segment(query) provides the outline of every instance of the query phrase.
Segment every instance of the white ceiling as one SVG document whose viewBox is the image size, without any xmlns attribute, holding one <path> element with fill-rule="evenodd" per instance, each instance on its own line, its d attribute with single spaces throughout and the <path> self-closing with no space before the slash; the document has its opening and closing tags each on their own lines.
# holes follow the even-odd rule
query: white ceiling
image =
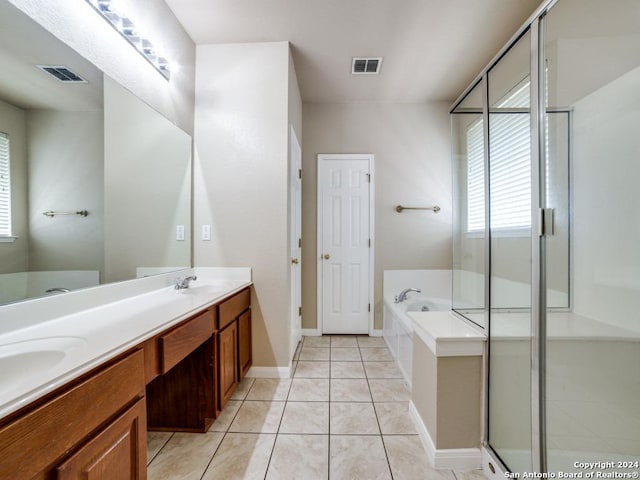
<svg viewBox="0 0 640 480">
<path fill-rule="evenodd" d="M 455 100 L 458 96 L 538 6 L 541 0 L 165 0 L 196 44 L 259 42 L 289 40 L 292 45 L 295 64 L 303 99 L 307 103 L 386 102 L 412 103 L 439 100 Z M 384 56 L 380 75 L 350 75 L 352 56 Z"/>
</svg>

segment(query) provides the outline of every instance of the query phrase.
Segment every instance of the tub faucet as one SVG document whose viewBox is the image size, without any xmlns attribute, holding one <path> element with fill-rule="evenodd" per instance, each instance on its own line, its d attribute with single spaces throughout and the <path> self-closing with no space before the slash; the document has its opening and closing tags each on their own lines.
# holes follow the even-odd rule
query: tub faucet
<svg viewBox="0 0 640 480">
<path fill-rule="evenodd" d="M 53 287 L 55 288 L 50 288 L 45 291 L 45 293 L 64 292 L 64 293 L 69 292 L 70 292 L 70 289 L 66 288 L 58 287 Z"/>
<path fill-rule="evenodd" d="M 396 295 L 394 299 L 395 303 L 399 303 L 403 302 L 406 298 L 408 293 L 410 292 L 414 292 L 421 293 L 421 290 L 416 288 L 407 288 L 400 292 L 400 294 Z"/>
<path fill-rule="evenodd" d="M 191 281 L 193 281 L 197 280 L 197 276 L 194 275 L 192 276 L 185 277 L 181 279 L 180 278 L 176 280 L 175 287 L 173 287 L 177 290 L 190 288 L 189 287 L 189 285 Z"/>
</svg>

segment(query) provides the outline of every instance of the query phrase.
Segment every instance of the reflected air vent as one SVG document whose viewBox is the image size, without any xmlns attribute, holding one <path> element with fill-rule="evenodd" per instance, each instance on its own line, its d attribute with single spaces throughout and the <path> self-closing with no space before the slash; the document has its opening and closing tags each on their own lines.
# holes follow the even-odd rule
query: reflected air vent
<svg viewBox="0 0 640 480">
<path fill-rule="evenodd" d="M 352 74 L 379 74 L 380 68 L 382 61 L 382 57 L 353 57 L 352 62 Z"/>
<path fill-rule="evenodd" d="M 37 67 L 53 76 L 60 81 L 66 83 L 87 83 L 87 81 L 76 74 L 67 67 L 63 66 L 38 65 Z"/>
</svg>

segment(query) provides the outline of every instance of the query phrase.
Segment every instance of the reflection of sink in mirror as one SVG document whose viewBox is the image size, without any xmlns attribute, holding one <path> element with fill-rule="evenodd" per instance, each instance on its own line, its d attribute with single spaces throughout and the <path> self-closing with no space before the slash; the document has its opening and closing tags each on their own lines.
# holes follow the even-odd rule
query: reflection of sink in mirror
<svg viewBox="0 0 640 480">
<path fill-rule="evenodd" d="M 0 345 L 0 382 L 0 391 L 19 386 L 23 382 L 29 379 L 29 374 L 45 371 L 55 367 L 63 361 L 74 350 L 87 344 L 84 339 L 77 337 L 50 337 Z"/>
</svg>

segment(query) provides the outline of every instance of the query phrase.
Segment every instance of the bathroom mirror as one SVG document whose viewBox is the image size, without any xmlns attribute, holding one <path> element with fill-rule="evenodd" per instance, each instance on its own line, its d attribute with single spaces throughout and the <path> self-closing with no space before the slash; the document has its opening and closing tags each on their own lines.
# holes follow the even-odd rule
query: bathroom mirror
<svg viewBox="0 0 640 480">
<path fill-rule="evenodd" d="M 191 138 L 168 120 L 126 90 L 7 1 L 0 0 L 0 176 L 0 304 L 158 273 L 191 266 L 190 215 Z"/>
</svg>

